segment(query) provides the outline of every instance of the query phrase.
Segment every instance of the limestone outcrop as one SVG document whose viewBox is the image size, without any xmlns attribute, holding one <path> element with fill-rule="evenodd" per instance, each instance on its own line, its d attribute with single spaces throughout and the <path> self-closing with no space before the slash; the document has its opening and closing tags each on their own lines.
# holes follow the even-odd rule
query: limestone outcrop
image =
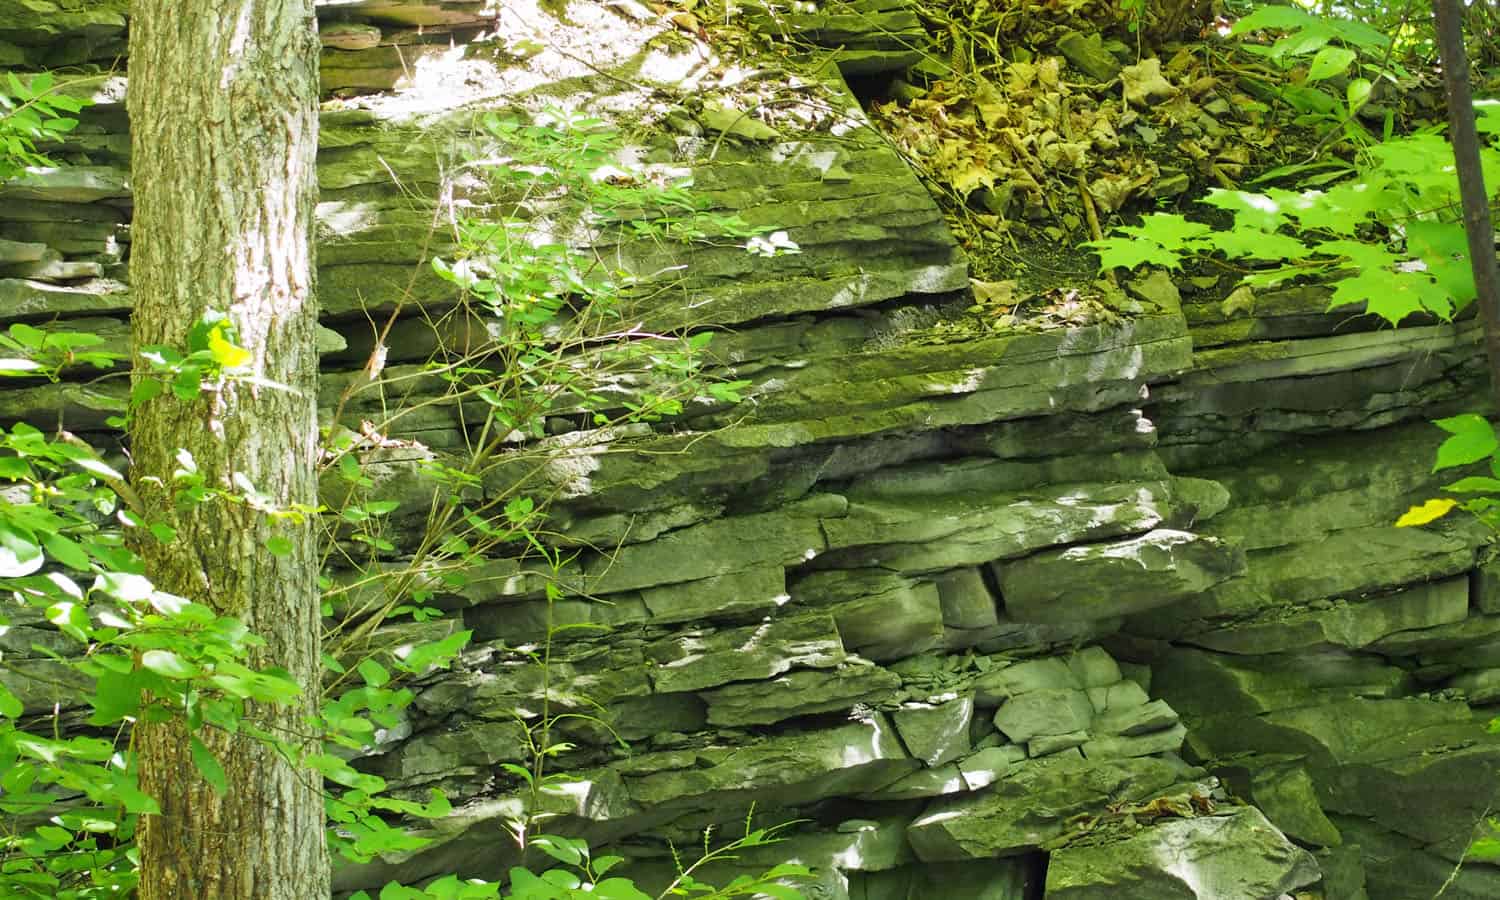
<svg viewBox="0 0 1500 900">
<path fill-rule="evenodd" d="M 1446 481 L 1429 470 L 1440 436 L 1425 420 L 1486 405 L 1474 322 L 1361 331 L 1312 287 L 1287 288 L 1229 308 L 1201 286 L 1156 274 L 1127 285 L 1107 317 L 1048 330 L 957 326 L 969 302 L 966 258 L 921 182 L 867 124 L 842 78 L 906 66 L 922 29 L 902 0 L 822 3 L 774 21 L 836 49 L 827 65 L 748 60 L 749 75 L 708 65 L 691 30 L 639 3 L 577 0 L 562 15 L 528 3 L 346 0 L 322 5 L 324 90 L 319 252 L 325 421 L 356 431 L 406 408 L 364 451 L 364 474 L 401 506 L 387 564 L 399 567 L 435 488 L 427 473 L 473 441 L 473 398 L 457 399 L 422 364 L 474 325 L 428 260 L 455 247 L 440 220 L 487 112 L 569 104 L 625 127 L 634 172 L 687 174 L 708 212 L 786 231 L 801 253 L 757 258 L 736 243 L 619 241 L 592 249 L 640 277 L 625 316 L 644 330 L 714 331 L 708 373 L 744 384 L 742 402 L 693 405 L 657 423 L 605 428 L 563 412 L 468 491 L 487 499 L 520 489 L 551 499 L 548 542 L 567 551 L 556 566 L 497 556 L 460 584 L 434 575 L 423 587 L 448 618 L 385 627 L 383 647 L 472 628 L 475 640 L 457 668 L 420 680 L 408 718 L 359 763 L 415 797 L 440 786 L 455 803 L 428 850 L 339 869 L 341 892 L 450 871 L 498 877 L 515 858 L 502 837 L 523 793 L 500 764 L 526 760 L 526 729 L 543 708 L 589 712 L 556 727 L 573 748 L 555 762 L 580 776 L 549 827 L 619 849 L 646 883 L 671 870 L 668 841 L 694 846 L 704 827 L 803 819 L 786 842 L 748 854 L 720 871 L 792 858 L 816 871 L 807 895 L 831 900 L 1097 898 L 1416 900 L 1447 880 L 1500 800 L 1500 739 L 1485 730 L 1500 698 L 1500 580 L 1486 529 L 1459 517 L 1427 529 L 1394 529 L 1395 517 Z M 0 322 L 93 331 L 123 349 L 129 312 L 129 162 L 120 72 L 77 83 L 97 100 L 58 157 L 70 164 L 0 185 Z M 73 12 L 47 0 L 0 1 L 0 66 L 106 66 L 123 52 L 124 2 Z M 59 384 L 15 382 L 0 395 L 0 421 L 58 425 L 108 444 L 124 383 L 79 370 Z M 8 660 L 45 678 L 0 675 L 34 711 L 66 699 L 40 616 L 0 636 Z M 1500 873 L 1474 862 L 1458 868 L 1447 897 L 1500 897 Z M 364 389 L 361 375 L 387 321 L 384 388 Z M 548 679 L 527 651 L 554 632 Z M 793 86 L 770 101 L 753 91 L 778 78 Z M 326 500 L 349 488 L 331 476 Z"/>
</svg>

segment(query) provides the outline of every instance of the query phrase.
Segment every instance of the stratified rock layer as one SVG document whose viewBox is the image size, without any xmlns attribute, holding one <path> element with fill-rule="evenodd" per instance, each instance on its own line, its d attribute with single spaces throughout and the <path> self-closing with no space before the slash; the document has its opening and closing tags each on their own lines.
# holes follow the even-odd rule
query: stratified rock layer
<svg viewBox="0 0 1500 900">
<path fill-rule="evenodd" d="M 966 262 L 934 203 L 901 159 L 869 129 L 834 70 L 863 75 L 907 66 L 925 41 L 915 7 L 904 0 L 752 7 L 746 14 L 826 47 L 831 61 L 795 85 L 824 112 L 798 124 L 704 69 L 689 26 L 634 3 L 573 2 L 561 20 L 526 3 L 345 0 L 322 9 L 325 89 L 319 204 L 324 418 L 380 429 L 361 460 L 376 493 L 399 501 L 390 571 L 398 571 L 437 489 L 428 467 L 460 458 L 484 410 L 452 399 L 421 363 L 489 326 L 453 312 L 458 297 L 427 263 L 454 248 L 437 204 L 460 157 L 482 137 L 474 111 L 537 108 L 560 98 L 625 126 L 639 138 L 619 159 L 642 177 L 688 176 L 709 213 L 785 230 L 802 253 L 762 259 L 738 246 L 623 241 L 594 249 L 645 278 L 625 314 L 642 329 L 712 328 L 711 374 L 747 383 L 742 404 L 696 406 L 660 425 L 586 430 L 577 415 L 555 416 L 544 439 L 468 488 L 474 501 L 522 490 L 554 499 L 547 539 L 567 552 L 555 570 L 531 560 L 492 558 L 460 584 L 436 568 L 414 582 L 449 618 L 381 629 L 382 652 L 468 627 L 476 641 L 459 666 L 415 683 L 416 703 L 360 763 L 414 797 L 441 786 L 456 805 L 424 852 L 340 868 L 341 891 L 450 871 L 499 876 L 515 857 L 501 836 L 523 793 L 501 765 L 526 760 L 526 730 L 547 708 L 572 750 L 555 762 L 580 774 L 549 827 L 618 846 L 644 883 L 671 877 L 667 841 L 693 846 L 704 826 L 805 818 L 789 840 L 705 874 L 731 875 L 792 858 L 815 870 L 810 896 L 836 898 L 1273 900 L 1282 895 L 1413 900 L 1453 877 L 1447 897 L 1500 896 L 1493 868 L 1457 863 L 1500 788 L 1500 744 L 1483 728 L 1500 696 L 1500 575 L 1483 528 L 1459 518 L 1425 530 L 1390 524 L 1441 484 L 1428 470 L 1440 434 L 1421 422 L 1482 404 L 1473 323 L 1373 331 L 1308 286 L 1260 294 L 1248 305 L 1188 294 L 1160 272 L 1137 282 L 1123 317 L 1046 333 L 964 326 Z M 59 157 L 73 164 L 0 185 L 0 322 L 90 330 L 124 350 L 129 304 L 129 151 L 120 77 L 100 77 L 67 88 L 97 98 Z M 0 2 L 0 66 L 103 66 L 123 53 L 125 3 Z M 109 441 L 124 382 L 16 382 L 0 395 L 0 421 L 28 420 Z M 32 711 L 69 701 L 59 665 L 32 647 L 67 652 L 39 615 L 18 616 L 0 640 L 7 682 Z M 1083 77 L 1106 80 L 1120 65 L 1096 36 L 1067 32 L 1056 46 Z M 388 316 L 385 389 L 363 388 L 365 363 Z M 373 599 L 352 572 L 333 572 L 345 608 Z M 525 650 L 555 631 L 547 679 Z M 324 498 L 336 507 L 352 488 L 331 473 Z"/>
</svg>

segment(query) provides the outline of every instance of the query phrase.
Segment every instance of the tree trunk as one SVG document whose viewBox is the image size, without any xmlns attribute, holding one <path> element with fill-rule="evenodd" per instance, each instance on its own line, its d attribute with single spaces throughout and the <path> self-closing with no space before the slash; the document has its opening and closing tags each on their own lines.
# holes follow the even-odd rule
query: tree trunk
<svg viewBox="0 0 1500 900">
<path fill-rule="evenodd" d="M 1450 124 L 1450 136 L 1454 149 L 1465 229 L 1476 290 L 1476 300 L 1484 327 L 1484 340 L 1490 377 L 1492 402 L 1500 408 L 1500 270 L 1496 263 L 1495 236 L 1489 213 L 1489 195 L 1485 183 L 1469 78 L 1469 69 L 1462 30 L 1463 4 L 1456 0 L 1434 0 L 1434 11 Z"/>
<path fill-rule="evenodd" d="M 312 522 L 271 517 L 242 503 L 216 501 L 175 509 L 170 488 L 179 448 L 190 452 L 209 485 L 242 494 L 231 478 L 241 474 L 276 508 L 316 504 L 316 315 L 311 235 L 314 204 L 319 48 L 312 0 L 134 0 L 130 30 L 129 85 L 134 193 L 131 268 L 134 346 L 162 345 L 186 350 L 189 331 L 210 310 L 228 313 L 260 384 L 233 381 L 188 403 L 167 394 L 142 404 L 130 421 L 131 481 L 150 516 L 177 529 L 176 541 L 139 540 L 136 547 L 158 589 L 193 599 L 240 620 L 268 642 L 254 662 L 282 667 L 304 687 L 301 705 L 254 710 L 257 724 L 288 735 L 307 732 L 304 718 L 317 704 L 320 665 L 318 567 Z M 198 735 L 224 766 L 229 788 L 221 797 L 198 775 L 182 722 L 141 723 L 134 734 L 142 787 L 160 804 L 161 814 L 144 817 L 139 836 L 142 900 L 313 900 L 330 896 L 320 780 L 258 741 L 205 726 Z M 289 540 L 291 552 L 273 556 L 266 547 L 273 536 Z"/>
</svg>

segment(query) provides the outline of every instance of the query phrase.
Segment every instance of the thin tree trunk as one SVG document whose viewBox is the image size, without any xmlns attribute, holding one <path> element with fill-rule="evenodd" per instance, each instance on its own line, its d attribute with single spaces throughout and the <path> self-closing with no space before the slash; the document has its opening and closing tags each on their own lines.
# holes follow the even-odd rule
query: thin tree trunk
<svg viewBox="0 0 1500 900">
<path fill-rule="evenodd" d="M 254 374 L 291 390 L 233 382 L 186 403 L 168 394 L 143 404 L 130 421 L 131 480 L 151 516 L 177 529 L 175 542 L 138 541 L 137 547 L 156 586 L 239 619 L 267 641 L 256 663 L 284 667 L 305 689 L 301 705 L 255 710 L 257 723 L 289 735 L 306 731 L 304 717 L 316 703 L 320 658 L 317 554 L 312 526 L 221 500 L 175 509 L 170 488 L 179 448 L 190 452 L 210 485 L 241 493 L 231 477 L 242 474 L 276 508 L 316 504 L 316 326 L 311 235 L 315 195 L 318 45 L 312 0 L 134 0 L 130 30 L 129 89 L 135 210 L 131 265 L 134 346 L 188 347 L 188 332 L 210 309 L 229 314 Z M 141 722 L 134 735 L 142 788 L 157 799 L 162 813 L 145 817 L 139 834 L 142 900 L 315 900 L 330 895 L 320 783 L 260 742 L 209 727 L 199 735 L 227 772 L 228 790 L 219 796 L 197 773 L 183 724 Z M 274 556 L 266 550 L 272 537 L 289 539 L 292 552 Z"/>
<path fill-rule="evenodd" d="M 1461 0 L 1433 0 L 1450 124 L 1450 136 L 1454 148 L 1466 234 L 1480 313 L 1484 324 L 1484 338 L 1493 400 L 1500 406 L 1500 272 L 1497 268 L 1495 237 L 1488 208 L 1488 193 L 1484 182 L 1469 77 L 1469 70 L 1462 31 L 1464 6 Z"/>
</svg>

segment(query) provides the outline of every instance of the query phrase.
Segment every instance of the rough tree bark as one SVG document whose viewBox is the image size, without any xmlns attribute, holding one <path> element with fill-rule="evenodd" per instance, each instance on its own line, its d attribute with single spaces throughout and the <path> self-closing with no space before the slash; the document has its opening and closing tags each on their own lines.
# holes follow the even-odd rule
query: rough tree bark
<svg viewBox="0 0 1500 900">
<path fill-rule="evenodd" d="M 276 520 L 243 504 L 216 502 L 175 510 L 169 489 L 179 447 L 191 453 L 210 484 L 235 491 L 230 477 L 241 473 L 277 507 L 316 503 L 316 330 L 311 234 L 315 194 L 318 40 L 312 0 L 134 0 L 130 33 L 128 106 L 131 118 L 134 210 L 131 269 L 134 344 L 187 348 L 189 331 L 211 308 L 229 315 L 259 377 L 291 391 L 237 382 L 187 403 L 167 395 L 143 404 L 130 422 L 131 480 L 149 514 L 178 530 L 175 542 L 140 541 L 138 549 L 157 588 L 193 599 L 241 620 L 268 642 L 256 662 L 282 666 L 305 687 L 302 706 L 256 710 L 257 722 L 288 734 L 306 731 L 302 719 L 318 698 L 319 636 L 316 547 L 310 522 Z M 144 818 L 139 835 L 142 900 L 306 900 L 329 896 L 329 867 L 323 834 L 324 810 L 317 780 L 254 740 L 207 727 L 200 736 L 225 769 L 230 789 L 220 797 L 197 775 L 181 723 L 142 723 L 135 734 L 142 787 L 157 799 L 162 813 Z M 293 551 L 279 556 L 266 552 L 271 537 L 289 538 Z"/>
<path fill-rule="evenodd" d="M 1434 0 L 1433 4 L 1448 107 L 1451 139 L 1454 149 L 1465 229 L 1477 295 L 1476 300 L 1484 326 L 1485 346 L 1491 383 L 1491 397 L 1500 406 L 1500 270 L 1496 264 L 1495 235 L 1489 212 L 1489 194 L 1485 186 L 1471 90 L 1469 68 L 1462 30 L 1463 4 L 1457 0 Z"/>
</svg>

